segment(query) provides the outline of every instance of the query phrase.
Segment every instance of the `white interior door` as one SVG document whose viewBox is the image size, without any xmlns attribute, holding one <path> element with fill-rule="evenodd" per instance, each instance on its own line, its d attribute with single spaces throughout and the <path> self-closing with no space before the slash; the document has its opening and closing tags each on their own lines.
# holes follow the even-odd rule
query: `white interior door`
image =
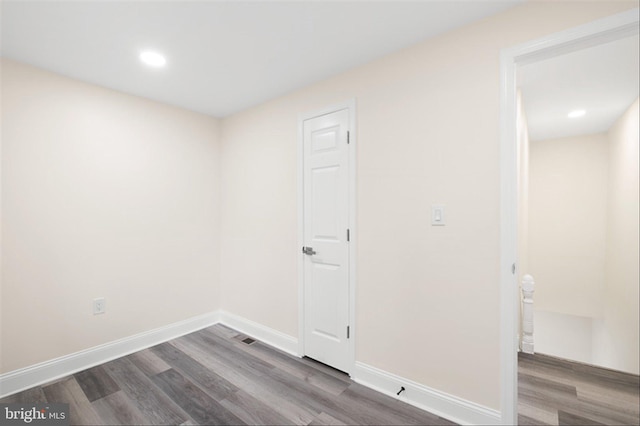
<svg viewBox="0 0 640 426">
<path fill-rule="evenodd" d="M 304 355 L 346 372 L 350 370 L 349 353 L 349 251 L 348 242 L 349 202 L 349 151 L 348 147 L 349 109 L 344 109 L 303 121 L 303 246 L 302 250 L 304 274 Z"/>
</svg>

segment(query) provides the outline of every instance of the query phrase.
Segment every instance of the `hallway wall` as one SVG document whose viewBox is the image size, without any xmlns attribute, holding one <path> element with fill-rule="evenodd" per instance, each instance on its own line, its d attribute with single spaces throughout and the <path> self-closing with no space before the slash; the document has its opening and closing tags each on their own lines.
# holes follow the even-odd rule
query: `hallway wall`
<svg viewBox="0 0 640 426">
<path fill-rule="evenodd" d="M 638 200 L 638 101 L 637 99 L 606 133 L 532 142 L 530 146 L 531 172 L 529 223 L 530 234 L 528 244 L 529 270 L 535 279 L 535 348 L 537 352 L 638 374 L 640 335 L 639 325 Z"/>
<path fill-rule="evenodd" d="M 536 281 L 535 310 L 550 311 L 576 316 L 600 318 L 602 314 L 602 303 L 605 278 L 605 261 L 607 221 L 608 167 L 608 140 L 605 133 L 531 142 L 530 148 L 529 239 L 528 243 L 529 263 L 528 270 Z"/>
<path fill-rule="evenodd" d="M 353 98 L 357 101 L 357 228 L 353 235 L 358 245 L 358 270 L 355 335 L 356 360 L 438 390 L 499 410 L 500 372 L 499 269 L 499 169 L 499 56 L 502 49 L 638 6 L 635 2 L 528 2 L 506 12 L 425 42 L 222 120 L 222 241 L 221 304 L 227 310 L 296 338 L 298 334 L 298 289 L 297 260 L 301 250 L 297 243 L 297 122 L 299 115 Z M 430 205 L 446 204 L 447 226 L 431 227 Z M 468 354 L 473 353 L 474 363 L 468 363 Z"/>
<path fill-rule="evenodd" d="M 603 321 L 603 339 L 610 344 L 597 346 L 602 349 L 595 354 L 603 365 L 639 375 L 640 363 L 640 317 L 639 238 L 639 139 L 639 102 L 637 98 L 625 113 L 608 132 L 609 150 L 607 245 L 605 275 L 606 287 L 605 291 Z M 616 351 L 607 351 L 612 346 Z"/>
</svg>

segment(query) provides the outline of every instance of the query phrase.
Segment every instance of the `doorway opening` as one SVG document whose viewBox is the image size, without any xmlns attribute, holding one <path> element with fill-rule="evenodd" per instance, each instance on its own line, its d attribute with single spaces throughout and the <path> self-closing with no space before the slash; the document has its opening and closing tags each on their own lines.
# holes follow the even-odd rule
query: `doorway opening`
<svg viewBox="0 0 640 426">
<path fill-rule="evenodd" d="M 528 351 L 626 372 L 638 374 L 638 225 L 638 145 L 639 39 L 638 35 L 619 39 L 523 66 L 518 69 L 519 108 L 518 271 L 519 281 L 529 274 L 528 283 L 534 283 L 534 293 L 531 297 L 533 332 L 527 343 L 532 346 Z"/>
<path fill-rule="evenodd" d="M 560 198 L 550 207 L 543 207 L 540 212 L 526 211 L 536 215 L 536 227 L 530 226 L 528 230 L 523 224 L 531 224 L 531 219 L 522 214 L 526 199 L 520 166 L 527 163 L 523 159 L 523 150 L 519 148 L 518 141 L 522 139 L 522 116 L 520 116 L 518 86 L 527 75 L 526 71 L 544 68 L 545 61 L 556 60 L 610 43 L 638 35 L 638 11 L 637 9 L 537 40 L 503 51 L 501 59 L 502 98 L 501 181 L 501 311 L 502 373 L 501 406 L 503 424 L 518 424 L 518 354 L 521 332 L 529 339 L 532 323 L 521 322 L 519 282 L 531 266 L 532 257 L 525 254 L 530 247 L 531 234 L 535 227 L 537 233 L 551 231 L 560 220 L 561 212 L 567 211 L 560 204 L 568 200 Z M 536 147 L 536 172 L 540 171 L 540 159 L 545 157 L 544 148 L 557 148 L 561 144 L 541 144 Z M 597 141 L 592 138 L 590 147 L 602 151 L 606 148 L 602 139 Z M 538 185 L 550 176 L 538 172 L 536 179 Z M 557 181 L 545 184 L 555 190 L 561 184 Z M 579 115 L 583 112 L 563 111 L 564 119 L 571 113 Z M 545 283 L 549 294 L 558 289 Z M 531 350 L 536 346 L 527 340 L 526 350 Z M 541 226 L 540 218 L 548 219 L 552 219 Z M 562 264 L 556 268 L 563 272 L 567 269 Z M 597 209 L 601 214 L 605 207 L 600 204 Z M 573 157 L 572 166 L 577 166 L 577 157 Z M 576 149 L 576 144 L 568 144 L 569 149 Z M 557 222 L 553 221 L 553 210 L 557 215 Z M 552 237 L 558 238 L 559 232 L 552 233 Z M 535 205 L 541 205 L 539 195 Z M 582 164 L 582 168 L 589 169 L 589 165 Z M 526 177 L 532 178 L 531 174 L 527 172 Z M 539 254 L 536 261 L 539 269 Z M 520 324 L 526 324 L 523 331 Z M 577 291 L 586 289 L 579 286 Z M 526 305 L 530 312 L 532 306 Z M 604 244 L 596 245 L 601 249 Z M 580 108 L 577 104 L 574 109 Z"/>
</svg>

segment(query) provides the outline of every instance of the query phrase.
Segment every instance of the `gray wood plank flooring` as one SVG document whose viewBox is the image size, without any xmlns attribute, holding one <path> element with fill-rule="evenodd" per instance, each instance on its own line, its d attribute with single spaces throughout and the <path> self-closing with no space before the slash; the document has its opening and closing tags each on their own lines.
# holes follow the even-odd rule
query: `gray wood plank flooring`
<svg viewBox="0 0 640 426">
<path fill-rule="evenodd" d="M 219 424 L 316 425 L 369 424 L 437 425 L 451 422 L 355 383 L 345 374 L 307 358 L 298 359 L 258 341 L 249 344 L 242 341 L 247 337 L 220 324 L 10 396 L 0 402 L 69 402 L 71 424 L 173 424 L 178 425 Z M 567 361 L 543 355 L 519 354 L 519 425 L 563 425 L 640 424 L 640 381 L 638 376 Z"/>
<path fill-rule="evenodd" d="M 191 425 L 204 424 L 327 425 L 358 424 L 449 425 L 454 423 L 357 384 L 345 374 L 307 358 L 298 359 L 260 342 L 245 343 L 246 336 L 222 325 L 217 325 L 49 383 L 7 397 L 0 402 L 61 402 L 70 404 L 70 419 L 72 424 L 154 424 Z"/>
<path fill-rule="evenodd" d="M 574 362 L 539 354 L 532 355 L 520 353 L 518 365 L 519 373 L 518 389 L 519 403 L 518 409 L 519 425 L 640 425 L 640 376 Z"/>
</svg>

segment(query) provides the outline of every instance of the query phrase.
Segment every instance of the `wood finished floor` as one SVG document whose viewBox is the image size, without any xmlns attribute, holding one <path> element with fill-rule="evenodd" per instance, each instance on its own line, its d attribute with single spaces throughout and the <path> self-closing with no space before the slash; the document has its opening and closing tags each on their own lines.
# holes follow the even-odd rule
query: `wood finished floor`
<svg viewBox="0 0 640 426">
<path fill-rule="evenodd" d="M 300 425 L 368 424 L 449 425 L 453 423 L 355 383 L 346 375 L 309 359 L 299 359 L 274 349 L 258 341 L 248 344 L 243 341 L 246 337 L 220 324 L 188 335 L 5 398 L 1 402 L 33 403 L 37 402 L 70 403 L 70 420 L 72 424 L 140 425 L 145 424 L 218 424 L 233 425 L 237 424 Z"/>
<path fill-rule="evenodd" d="M 249 344 L 242 341 L 248 338 L 220 324 L 11 396 L 0 401 L 25 403 L 48 402 L 70 403 L 71 424 L 186 424 L 264 424 L 275 425 L 298 424 L 318 425 L 325 424 L 405 424 L 422 425 L 453 424 L 446 420 L 354 383 L 344 374 L 309 359 L 298 359 L 257 341 Z M 640 424 L 640 385 L 638 376 L 580 364 L 538 354 L 534 355 L 519 354 L 519 423 L 523 425 L 561 425 Z"/>
<path fill-rule="evenodd" d="M 519 392 L 518 417 L 520 425 L 640 425 L 640 383 L 639 376 L 568 361 L 540 354 L 531 355 L 519 353 Z"/>
</svg>

